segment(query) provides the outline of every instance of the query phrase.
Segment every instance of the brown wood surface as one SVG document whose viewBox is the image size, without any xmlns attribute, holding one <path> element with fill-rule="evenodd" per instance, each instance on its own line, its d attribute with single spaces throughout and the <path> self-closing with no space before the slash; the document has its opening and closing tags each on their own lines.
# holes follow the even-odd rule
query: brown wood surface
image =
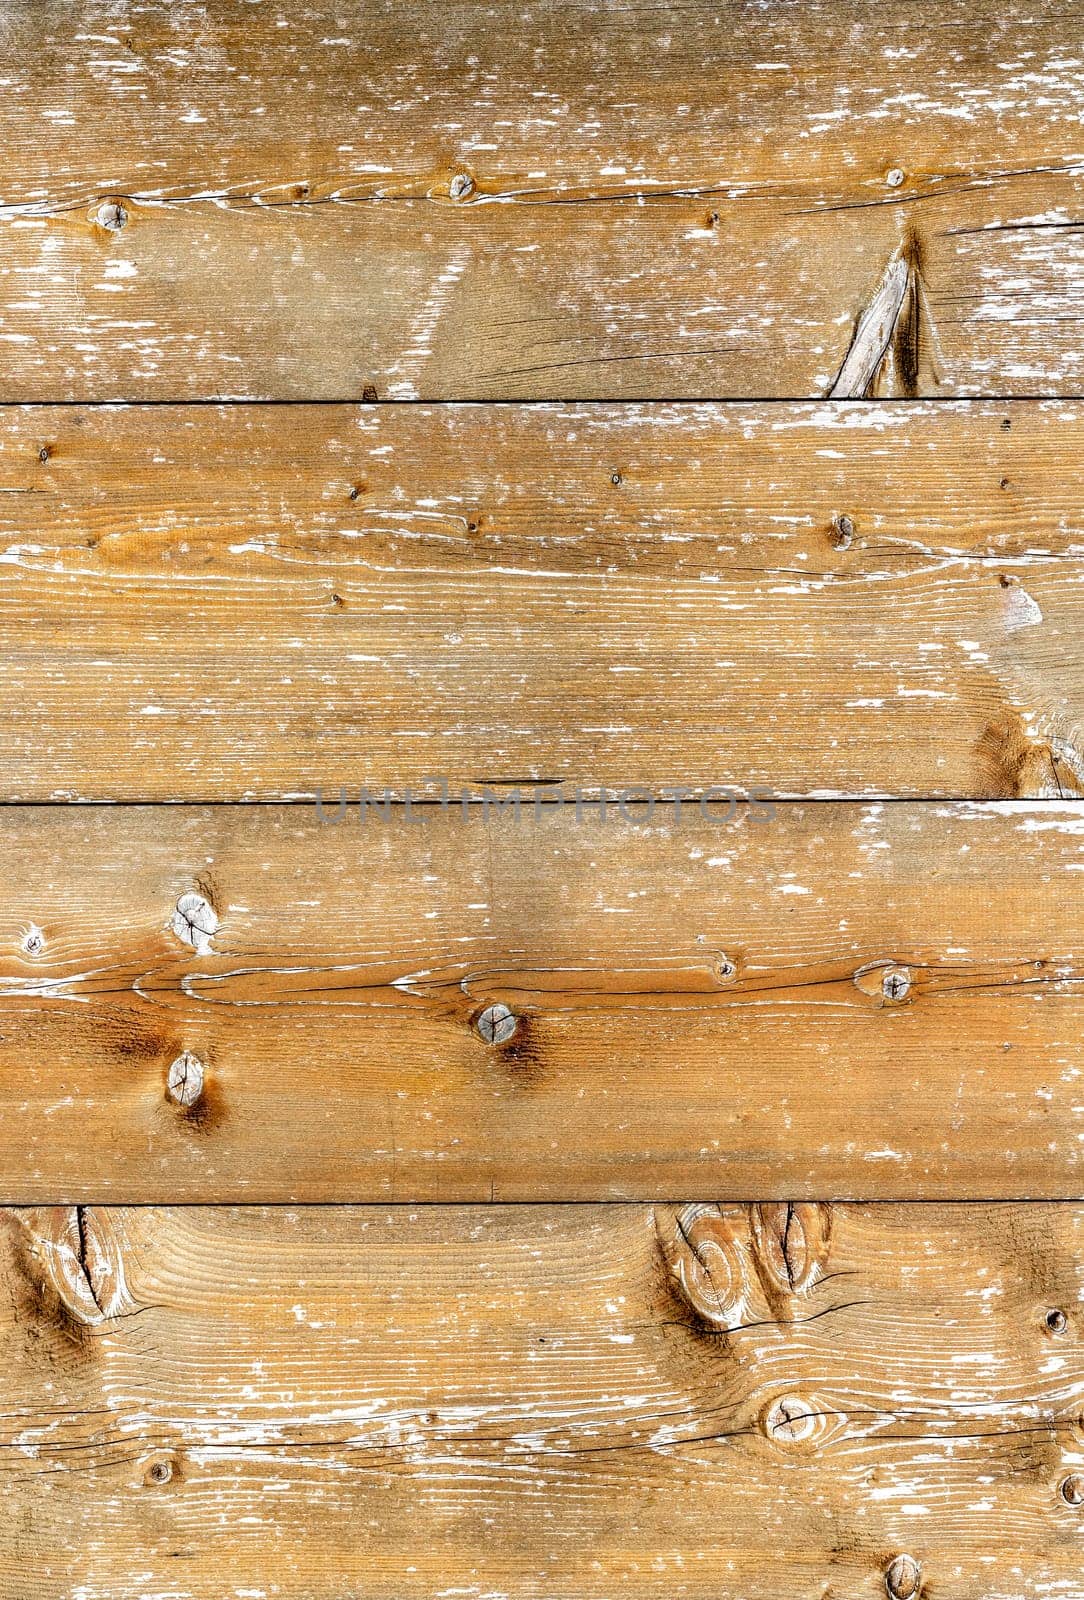
<svg viewBox="0 0 1084 1600">
<path fill-rule="evenodd" d="M 877 1600 L 938 1593 L 964 1600 L 1040 1600 L 1079 1593 L 1084 1451 L 1080 1338 L 1084 1214 L 1078 1206 L 782 1206 L 91 1210 L 5 1213 L 0 1221 L 0 1342 L 6 1397 L 0 1429 L 0 1592 L 8 1599 L 210 1600 L 394 1600 L 437 1595 L 715 1600 L 721 1593 L 756 1600 Z"/>
<path fill-rule="evenodd" d="M 763 786 L 778 794 L 1000 797 L 1073 794 L 1084 787 L 1084 545 L 1080 520 L 1084 418 L 1079 402 L 893 405 L 442 407 L 10 408 L 0 413 L 0 611 L 5 692 L 0 700 L 0 796 L 9 799 L 228 800 L 423 788 L 430 774 L 460 785 L 558 779 L 568 786 Z"/>
<path fill-rule="evenodd" d="M 1042 0 L 1023 15 L 961 0 L 936 6 L 889 0 L 775 6 L 545 3 L 493 8 L 431 0 L 408 8 L 355 1 L 282 8 L 240 0 L 160 0 L 129 9 L 107 0 L 19 0 L 4 12 L 3 183 L 0 187 L 0 369 L 4 399 L 358 398 L 371 385 L 382 398 L 823 396 L 837 378 L 856 325 L 893 257 L 903 251 L 913 282 L 893 356 L 875 383 L 892 393 L 1081 393 L 1084 349 L 1080 339 L 1082 78 L 1079 10 L 1061 0 Z"/>
<path fill-rule="evenodd" d="M 320 823 L 311 807 L 8 808 L 0 844 L 4 901 L 0 925 L 0 1200 L 27 1201 L 415 1200 L 842 1197 L 1072 1197 L 1081 1191 L 1080 1039 L 1084 1025 L 1084 803 L 1011 805 L 793 805 L 706 822 L 696 806 L 658 808 L 653 824 L 573 812 L 463 819 L 453 810 Z M 479 1036 L 496 1004 L 516 1018 L 511 1038 Z"/>
</svg>

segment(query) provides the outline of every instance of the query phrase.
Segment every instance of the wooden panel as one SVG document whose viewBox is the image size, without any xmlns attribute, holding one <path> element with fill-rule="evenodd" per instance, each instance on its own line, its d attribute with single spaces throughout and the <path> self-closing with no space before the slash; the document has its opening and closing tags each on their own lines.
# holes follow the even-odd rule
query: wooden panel
<svg viewBox="0 0 1084 1600">
<path fill-rule="evenodd" d="M 911 283 L 894 353 L 876 381 L 893 392 L 1078 394 L 1084 384 L 1084 354 L 1078 334 L 1082 254 L 1079 17 L 1059 0 L 1042 0 L 1022 19 L 962 0 L 934 7 L 893 0 L 773 6 L 735 0 L 694 14 L 678 3 L 600 7 L 549 0 L 495 8 L 430 0 L 409 10 L 356 0 L 280 10 L 242 0 L 159 0 L 130 10 L 107 0 L 12 5 L 5 16 L 4 187 L 0 229 L 1 338 L 6 399 L 357 397 L 371 384 L 382 398 L 825 395 L 840 370 L 857 321 L 893 256 L 903 250 Z"/>
<path fill-rule="evenodd" d="M 969 1600 L 1023 1600 L 1078 1593 L 1084 1462 L 1081 1422 L 1084 1217 L 1079 1206 L 799 1207 L 752 1207 L 218 1210 L 36 1212 L 3 1215 L 0 1335 L 6 1394 L 1 1460 L 0 1592 L 49 1600 L 253 1597 L 383 1600 L 444 1595 L 651 1597 L 885 1600 L 935 1592 Z"/>
<path fill-rule="evenodd" d="M 0 791 L 6 799 L 221 800 L 405 789 L 441 774 L 453 785 L 552 780 L 598 792 L 598 785 L 766 787 L 777 793 L 976 797 L 1062 795 L 1084 788 L 1084 551 L 1080 537 L 1084 416 L 1079 403 L 892 406 L 423 407 L 39 409 L 0 412 L 0 585 L 7 689 L 0 702 Z"/>
<path fill-rule="evenodd" d="M 1071 1197 L 1080 1191 L 1084 1113 L 1079 1088 L 1084 952 L 1084 803 L 995 806 L 813 805 L 739 812 L 732 824 L 660 808 L 652 825 L 574 813 L 464 820 L 454 811 L 320 824 L 312 808 L 8 808 L 0 848 L 5 895 L 0 924 L 0 1195 L 6 1200 L 383 1200 L 821 1197 Z"/>
</svg>

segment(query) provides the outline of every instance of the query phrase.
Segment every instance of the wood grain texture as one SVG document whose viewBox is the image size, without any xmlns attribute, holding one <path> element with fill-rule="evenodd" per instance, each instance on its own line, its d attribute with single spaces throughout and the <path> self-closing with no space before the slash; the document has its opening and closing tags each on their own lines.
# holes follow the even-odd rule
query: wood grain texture
<svg viewBox="0 0 1084 1600">
<path fill-rule="evenodd" d="M 14 808 L 6 812 L 0 849 L 5 895 L 0 925 L 0 1196 L 6 1201 L 572 1200 L 638 1198 L 1074 1196 L 1080 1190 L 1084 1114 L 1079 1087 L 1084 965 L 1084 805 L 1046 802 L 1005 806 L 780 805 L 774 820 L 741 812 L 732 824 L 659 810 L 652 824 L 544 812 L 541 819 L 430 813 L 320 824 L 312 808 Z"/>
<path fill-rule="evenodd" d="M 0 1594 L 49 1600 L 250 1600 L 254 1595 L 296 1600 L 388 1600 L 436 1595 L 714 1600 L 721 1592 L 761 1600 L 874 1600 L 930 1592 L 972 1600 L 1033 1600 L 1078 1592 L 1082 1477 L 1084 1214 L 1078 1206 L 687 1206 L 582 1208 L 40 1210 L 2 1216 L 0 1344 L 6 1380 L 0 1443 Z"/>
<path fill-rule="evenodd" d="M 827 394 L 887 264 L 902 249 L 916 274 L 912 313 L 874 384 L 892 393 L 1079 393 L 1084 385 L 1080 337 L 1082 106 L 1079 15 L 1060 0 L 1042 0 L 1023 18 L 966 0 L 935 6 L 866 0 L 767 7 L 738 0 L 692 11 L 679 4 L 592 5 L 553 0 L 493 8 L 428 0 L 410 10 L 366 0 L 283 9 L 246 0 L 161 0 L 132 9 L 104 0 L 19 0 L 5 11 L 4 177 L 0 205 L 0 324 L 6 399 L 358 398 L 369 385 L 383 398 L 674 397 Z"/>
<path fill-rule="evenodd" d="M 5 645 L 0 721 L 0 796 L 10 799 L 217 800 L 422 789 L 429 774 L 460 784 L 553 780 L 574 787 L 757 785 L 781 794 L 1000 797 L 1073 794 L 1084 788 L 1084 413 L 1078 403 L 725 406 L 54 408 L 0 411 L 0 607 Z"/>
</svg>

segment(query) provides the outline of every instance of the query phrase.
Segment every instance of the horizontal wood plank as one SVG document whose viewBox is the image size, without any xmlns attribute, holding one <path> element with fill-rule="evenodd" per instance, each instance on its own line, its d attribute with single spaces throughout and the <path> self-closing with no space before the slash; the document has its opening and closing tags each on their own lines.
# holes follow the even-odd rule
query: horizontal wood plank
<svg viewBox="0 0 1084 1600">
<path fill-rule="evenodd" d="M 962 1600 L 1033 1600 L 1078 1589 L 1084 1460 L 1081 1424 L 1084 1215 L 1079 1206 L 828 1207 L 822 1205 L 563 1208 L 40 1210 L 0 1217 L 0 1343 L 6 1382 L 0 1445 L 0 1592 L 6 1597 L 217 1600 L 479 1596 L 714 1600 L 721 1592 L 761 1600 L 950 1594 Z"/>
<path fill-rule="evenodd" d="M 1071 1197 L 1080 1191 L 1084 1112 L 1078 1085 L 1084 1005 L 1084 803 L 1003 805 L 808 805 L 737 811 L 658 808 L 651 825 L 615 814 L 461 815 L 453 809 L 322 822 L 311 807 L 8 808 L 0 834 L 4 902 L 0 925 L 0 1199 L 22 1201 L 426 1200 L 809 1197 Z"/>
<path fill-rule="evenodd" d="M 969 0 L 931 7 L 895 0 L 771 7 L 735 0 L 693 13 L 678 3 L 604 6 L 553 0 L 493 8 L 426 0 L 410 12 L 364 0 L 279 10 L 247 0 L 157 0 L 130 11 L 100 0 L 14 6 L 5 21 L 4 177 L 0 201 L 0 369 L 5 399 L 358 398 L 370 386 L 382 398 L 821 396 L 833 387 L 860 319 L 893 257 L 908 261 L 909 293 L 873 387 L 900 394 L 1076 394 L 1084 387 L 1084 349 L 1078 336 L 1082 252 L 1079 17 L 1056 0 L 1009 19 Z"/>
<path fill-rule="evenodd" d="M 7 409 L 0 413 L 0 603 L 5 643 L 0 721 L 0 796 L 9 800 L 235 800 L 385 789 L 399 797 L 439 774 L 454 786 L 551 780 L 597 793 L 600 786 L 764 787 L 778 794 L 983 798 L 1073 794 L 1084 788 L 1084 412 L 1078 402 L 892 405 Z"/>
</svg>

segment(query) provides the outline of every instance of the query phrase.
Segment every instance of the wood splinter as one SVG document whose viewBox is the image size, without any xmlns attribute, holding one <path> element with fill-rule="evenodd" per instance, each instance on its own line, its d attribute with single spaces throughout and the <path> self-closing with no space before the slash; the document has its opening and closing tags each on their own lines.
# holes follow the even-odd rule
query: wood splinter
<svg viewBox="0 0 1084 1600">
<path fill-rule="evenodd" d="M 829 394 L 829 398 L 838 399 L 866 397 L 892 341 L 908 291 L 911 275 L 910 266 L 901 253 L 892 258 L 870 302 L 860 316 L 851 345 Z"/>
</svg>

